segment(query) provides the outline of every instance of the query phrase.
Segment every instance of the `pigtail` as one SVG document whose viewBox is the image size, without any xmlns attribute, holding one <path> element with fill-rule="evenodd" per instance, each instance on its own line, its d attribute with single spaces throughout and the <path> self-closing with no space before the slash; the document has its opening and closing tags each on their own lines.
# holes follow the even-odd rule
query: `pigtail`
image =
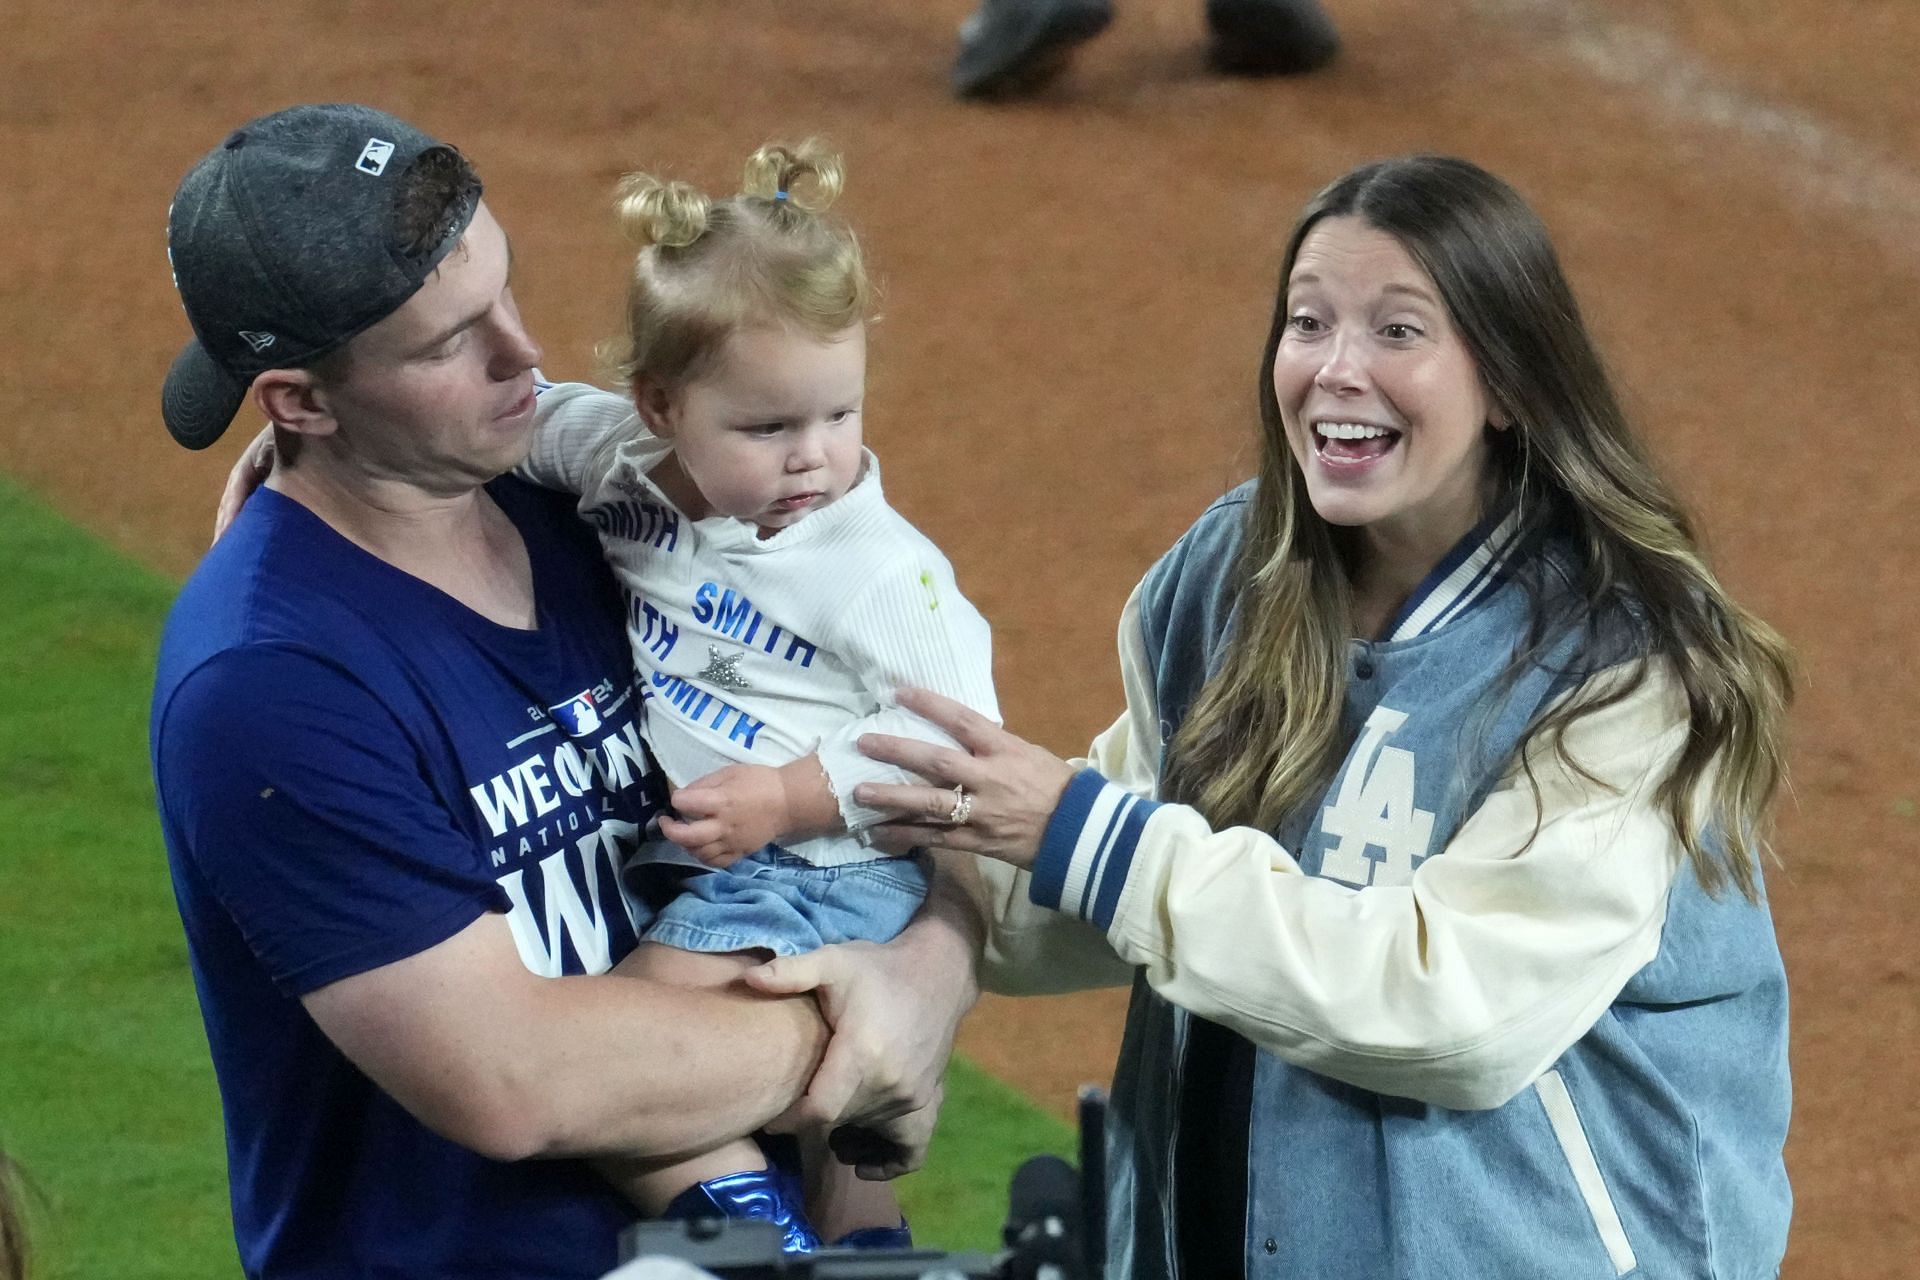
<svg viewBox="0 0 1920 1280">
<path fill-rule="evenodd" d="M 707 196 L 684 182 L 661 180 L 649 174 L 636 172 L 625 175 L 616 188 L 616 216 L 623 234 L 637 246 L 685 247 L 699 239 L 708 229 L 711 202 Z"/>
<path fill-rule="evenodd" d="M 621 230 L 638 248 L 629 277 L 625 335 L 601 347 L 601 358 L 616 386 L 631 387 L 642 381 L 670 389 L 697 375 L 733 331 L 752 323 L 785 323 L 821 338 L 832 338 L 869 319 L 873 294 L 857 240 L 845 225 L 824 213 L 843 190 L 844 173 L 839 155 L 812 139 L 795 146 L 772 144 L 759 148 L 745 166 L 741 193 L 715 201 L 688 185 L 633 172 L 618 183 L 615 205 Z"/>
<path fill-rule="evenodd" d="M 742 195 L 786 204 L 817 214 L 825 211 L 839 196 L 844 186 L 844 170 L 840 156 L 818 139 L 809 139 L 794 147 L 771 143 L 756 151 L 746 164 L 742 181 Z"/>
</svg>

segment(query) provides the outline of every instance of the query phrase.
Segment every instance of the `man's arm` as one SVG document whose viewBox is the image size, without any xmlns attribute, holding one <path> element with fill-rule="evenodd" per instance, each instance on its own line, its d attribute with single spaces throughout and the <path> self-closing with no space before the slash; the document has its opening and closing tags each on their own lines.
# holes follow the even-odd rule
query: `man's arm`
<svg viewBox="0 0 1920 1280">
<path fill-rule="evenodd" d="M 490 912 L 445 941 L 418 954 L 322 987 L 304 997 L 305 1008 L 343 1053 L 417 1118 L 443 1136 L 495 1159 L 610 1154 L 656 1157 L 698 1152 L 758 1128 L 800 1097 L 827 1040 L 815 1002 L 803 997 L 776 999 L 753 993 L 688 990 L 622 974 L 550 979 L 534 976 L 520 962 L 504 917 Z"/>
<path fill-rule="evenodd" d="M 528 968 L 503 909 L 509 902 L 437 788 L 415 762 L 414 744 L 385 702 L 345 665 L 282 643 L 222 652 L 181 681 L 157 716 L 156 785 L 184 858 L 220 904 L 276 986 L 296 997 L 344 1054 L 424 1123 L 461 1144 L 501 1158 L 564 1152 L 674 1153 L 747 1133 L 798 1096 L 825 1043 L 824 1029 L 812 1001 L 774 1001 L 746 992 L 687 991 L 620 974 L 544 978 Z"/>
</svg>

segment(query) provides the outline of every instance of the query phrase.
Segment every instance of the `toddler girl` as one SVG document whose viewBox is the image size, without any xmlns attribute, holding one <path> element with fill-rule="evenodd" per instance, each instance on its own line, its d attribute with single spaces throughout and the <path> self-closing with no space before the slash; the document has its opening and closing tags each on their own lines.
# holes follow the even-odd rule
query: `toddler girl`
<svg viewBox="0 0 1920 1280">
<path fill-rule="evenodd" d="M 918 860 L 877 855 L 859 835 L 884 815 L 852 801 L 856 783 L 906 776 L 861 756 L 854 743 L 866 731 L 951 741 L 931 725 L 891 705 L 891 690 L 908 683 L 942 691 L 997 720 L 987 623 L 959 592 L 947 559 L 885 502 L 876 458 L 862 446 L 866 328 L 873 296 L 856 239 L 842 223 L 822 215 L 842 187 L 839 159 L 813 146 L 762 148 L 748 163 L 741 194 L 715 202 L 685 185 L 632 174 L 620 186 L 622 226 L 640 246 L 628 287 L 626 335 L 609 354 L 630 399 L 576 384 L 540 387 L 536 444 L 523 472 L 538 483 L 576 493 L 625 591 L 631 648 L 647 694 L 644 737 L 675 789 L 661 832 L 687 856 L 636 868 L 633 882 L 657 908 L 641 943 L 645 973 L 680 983 L 725 985 L 759 960 L 850 940 L 886 941 L 912 918 L 928 883 Z M 771 1167 L 755 1141 L 748 1138 L 624 1180 L 643 1208 L 670 1216 L 742 1215 L 780 1222 L 791 1250 L 816 1246 L 792 1171 Z M 812 1192 L 851 1198 L 814 1212 L 863 1225 L 852 1243 L 905 1243 L 899 1211 L 885 1185 L 816 1178 Z M 956 793 L 953 821 L 966 820 L 967 798 Z"/>
</svg>

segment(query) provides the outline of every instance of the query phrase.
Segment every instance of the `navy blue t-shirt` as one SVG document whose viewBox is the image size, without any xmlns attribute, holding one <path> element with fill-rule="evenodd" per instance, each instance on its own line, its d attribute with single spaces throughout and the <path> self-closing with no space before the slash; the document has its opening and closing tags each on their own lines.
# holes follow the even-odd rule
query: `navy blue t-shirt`
<svg viewBox="0 0 1920 1280">
<path fill-rule="evenodd" d="M 521 532 L 532 567 L 538 612 L 535 630 L 504 628 L 348 542 L 293 500 L 259 491 L 181 591 L 162 641 L 152 715 L 153 767 L 170 864 L 224 1106 L 236 1239 L 249 1277 L 598 1277 L 614 1266 L 616 1233 L 634 1215 L 582 1161 L 493 1162 L 428 1131 L 331 1046 L 299 1001 L 323 985 L 411 956 L 448 939 L 490 910 L 506 913 L 523 962 L 540 975 L 604 972 L 635 945 L 634 917 L 617 871 L 658 804 L 658 783 L 638 733 L 639 704 L 617 598 L 594 541 L 566 498 L 503 479 L 488 489 Z"/>
</svg>

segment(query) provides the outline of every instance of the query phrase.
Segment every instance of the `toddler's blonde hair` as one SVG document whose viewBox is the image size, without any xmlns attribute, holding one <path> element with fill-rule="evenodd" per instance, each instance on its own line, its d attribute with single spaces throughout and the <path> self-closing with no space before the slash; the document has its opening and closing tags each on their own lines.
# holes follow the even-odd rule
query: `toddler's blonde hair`
<svg viewBox="0 0 1920 1280">
<path fill-rule="evenodd" d="M 812 138 L 795 147 L 772 143 L 757 150 L 746 164 L 740 194 L 716 201 L 686 183 L 634 172 L 621 180 L 616 193 L 617 214 L 624 233 L 640 248 L 631 271 L 626 302 L 626 333 L 600 350 L 610 375 L 623 387 L 643 382 L 673 390 L 701 374 L 733 331 L 751 324 L 786 324 L 823 339 L 868 320 L 873 293 L 857 239 L 845 224 L 824 214 L 843 189 L 841 158 Z"/>
</svg>

